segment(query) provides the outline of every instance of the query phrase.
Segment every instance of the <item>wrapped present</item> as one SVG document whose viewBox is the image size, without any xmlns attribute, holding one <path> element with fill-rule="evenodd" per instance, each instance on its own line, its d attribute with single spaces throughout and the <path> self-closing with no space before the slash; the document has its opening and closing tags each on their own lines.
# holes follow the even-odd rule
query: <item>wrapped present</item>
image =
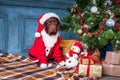
<svg viewBox="0 0 120 80">
<path fill-rule="evenodd" d="M 106 62 L 102 62 L 103 68 L 103 74 L 106 75 L 115 76 L 119 76 L 120 78 L 120 65 L 114 65 Z"/>
<path fill-rule="evenodd" d="M 102 65 L 100 64 L 91 65 L 87 65 L 79 64 L 78 69 L 78 74 L 83 76 L 96 77 L 102 77 Z"/>
<path fill-rule="evenodd" d="M 60 48 L 61 47 L 62 48 L 62 52 L 63 56 L 66 55 L 66 54 L 70 49 L 73 43 L 77 41 L 75 40 L 61 40 Z"/>
<path fill-rule="evenodd" d="M 120 64 L 120 52 L 110 51 L 109 50 L 106 54 L 105 62 L 111 63 L 112 64 L 116 64 L 116 65 Z"/>
<path fill-rule="evenodd" d="M 81 56 L 79 60 L 79 63 L 82 64 L 86 65 L 89 64 L 94 64 L 94 62 L 92 56 L 88 55 L 89 56 Z"/>
<path fill-rule="evenodd" d="M 80 56 L 79 61 L 80 64 L 85 64 L 83 65 L 92 64 L 98 64 L 96 63 L 100 64 L 100 59 L 96 59 L 92 57 L 94 56 L 91 54 L 90 54 L 86 56 Z M 96 54 L 96 56 L 97 56 L 97 55 Z"/>
<path fill-rule="evenodd" d="M 79 59 L 80 63 L 81 64 L 86 64 L 84 65 L 91 64 L 98 64 L 96 63 L 100 64 L 100 53 L 98 49 L 97 48 L 93 48 L 95 49 L 86 50 L 87 54 L 87 57 L 86 55 L 84 56 L 85 55 L 80 56 L 80 61 Z M 82 53 L 81 52 L 81 54 L 82 54 Z"/>
</svg>

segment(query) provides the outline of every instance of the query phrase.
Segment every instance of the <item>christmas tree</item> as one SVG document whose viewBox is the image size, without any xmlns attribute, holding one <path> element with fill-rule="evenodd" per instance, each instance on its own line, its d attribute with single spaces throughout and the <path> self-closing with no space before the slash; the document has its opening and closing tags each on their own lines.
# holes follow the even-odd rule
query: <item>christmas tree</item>
<svg viewBox="0 0 120 80">
<path fill-rule="evenodd" d="M 88 45 L 86 46 L 90 49 L 96 48 L 100 49 L 104 47 L 107 44 L 112 44 L 113 49 L 116 50 L 120 50 L 120 25 L 119 27 L 120 21 L 120 1 L 118 0 L 75 0 L 74 3 L 75 4 L 67 9 L 67 10 L 69 14 L 68 16 L 63 17 L 62 22 L 63 20 L 62 30 L 73 31 L 77 34 L 78 37 L 82 39 L 83 44 Z"/>
</svg>

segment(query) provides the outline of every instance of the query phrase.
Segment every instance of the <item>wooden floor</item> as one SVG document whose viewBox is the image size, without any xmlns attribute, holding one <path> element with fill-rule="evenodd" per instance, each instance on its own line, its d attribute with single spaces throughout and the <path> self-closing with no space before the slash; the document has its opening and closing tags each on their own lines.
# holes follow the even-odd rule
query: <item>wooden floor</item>
<svg viewBox="0 0 120 80">
<path fill-rule="evenodd" d="M 98 80 L 120 80 L 120 77 L 114 77 L 108 76 L 104 76 L 100 79 Z"/>
</svg>

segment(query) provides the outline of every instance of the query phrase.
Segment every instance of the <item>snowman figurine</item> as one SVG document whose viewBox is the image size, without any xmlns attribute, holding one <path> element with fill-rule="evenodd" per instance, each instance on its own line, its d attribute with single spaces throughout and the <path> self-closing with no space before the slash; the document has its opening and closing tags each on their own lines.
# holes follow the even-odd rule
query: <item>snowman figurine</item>
<svg viewBox="0 0 120 80">
<path fill-rule="evenodd" d="M 82 50 L 82 43 L 80 41 L 76 41 L 71 47 L 71 50 L 70 48 L 69 52 L 66 53 L 66 57 L 68 57 L 68 59 L 66 59 L 65 64 L 67 68 L 71 68 L 77 66 L 78 62 L 78 56 L 79 54 Z"/>
</svg>

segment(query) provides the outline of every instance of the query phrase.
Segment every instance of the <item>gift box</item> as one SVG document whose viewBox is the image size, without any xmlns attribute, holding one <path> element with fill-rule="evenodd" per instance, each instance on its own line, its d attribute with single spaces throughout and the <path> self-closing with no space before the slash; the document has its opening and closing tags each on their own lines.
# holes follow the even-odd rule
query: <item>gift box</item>
<svg viewBox="0 0 120 80">
<path fill-rule="evenodd" d="M 107 62 L 113 64 L 119 65 L 120 63 L 120 52 L 110 51 L 109 50 L 106 54 L 105 62 Z"/>
<path fill-rule="evenodd" d="M 94 64 L 94 62 L 92 56 L 81 56 L 79 59 L 79 63 L 82 64 L 86 65 L 89 64 Z"/>
<path fill-rule="evenodd" d="M 101 64 L 100 59 L 94 59 L 92 54 L 90 54 L 86 56 L 80 56 L 79 61 L 80 64 L 85 64 L 83 65 L 92 64 L 90 65 L 95 64 L 100 64 L 100 62 Z M 96 54 L 96 56 L 97 56 L 97 55 Z M 99 58 L 99 57 L 98 56 L 98 58 Z"/>
<path fill-rule="evenodd" d="M 102 77 L 102 65 L 101 64 L 87 65 L 79 64 L 78 69 L 78 74 L 82 76 L 96 77 Z"/>
<path fill-rule="evenodd" d="M 103 68 L 103 75 L 118 76 L 120 77 L 120 65 L 114 65 L 106 62 L 102 62 Z"/>
</svg>

